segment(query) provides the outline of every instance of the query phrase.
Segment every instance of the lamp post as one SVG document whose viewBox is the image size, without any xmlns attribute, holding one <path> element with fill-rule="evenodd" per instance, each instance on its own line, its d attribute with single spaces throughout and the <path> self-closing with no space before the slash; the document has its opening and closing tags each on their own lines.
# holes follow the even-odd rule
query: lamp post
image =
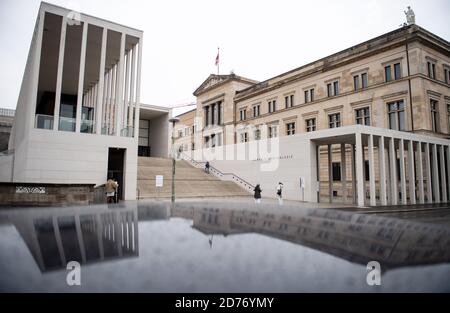
<svg viewBox="0 0 450 313">
<path fill-rule="evenodd" d="M 170 120 L 169 118 L 169 123 L 172 123 L 172 132 L 171 136 L 172 142 L 172 186 L 171 194 L 172 192 L 171 199 L 172 205 L 175 201 L 175 167 L 176 163 L 175 156 L 175 145 L 174 147 L 175 139 L 174 133 L 175 129 L 175 125 L 179 120 L 179 118 L 171 118 Z"/>
</svg>

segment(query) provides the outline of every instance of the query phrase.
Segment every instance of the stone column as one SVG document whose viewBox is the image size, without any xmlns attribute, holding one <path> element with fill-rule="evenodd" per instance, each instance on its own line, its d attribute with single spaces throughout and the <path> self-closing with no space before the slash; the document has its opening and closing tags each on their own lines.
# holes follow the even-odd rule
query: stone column
<svg viewBox="0 0 450 313">
<path fill-rule="evenodd" d="M 67 24 L 67 18 L 68 17 L 64 16 L 62 22 L 61 35 L 60 40 L 59 51 L 58 64 L 57 75 L 56 88 L 55 97 L 54 116 L 54 120 L 53 129 L 58 131 L 59 127 L 60 105 L 61 101 L 62 81 L 63 72 L 64 58 Z"/>
<path fill-rule="evenodd" d="M 446 178 L 448 177 L 449 173 L 446 173 L 445 164 L 445 149 L 443 145 L 441 145 L 439 150 L 440 152 L 440 167 L 442 194 L 442 200 L 443 202 L 447 202 L 447 185 Z"/>
<path fill-rule="evenodd" d="M 378 145 L 379 153 L 379 159 L 380 181 L 380 197 L 381 205 L 387 205 L 386 188 L 386 167 L 385 150 L 384 137 L 380 137 L 379 140 L 379 147 Z"/>
<path fill-rule="evenodd" d="M 346 165 L 346 147 L 345 143 L 342 143 L 341 146 L 341 177 L 342 193 L 342 197 L 343 203 L 346 203 L 347 199 L 347 184 Z"/>
<path fill-rule="evenodd" d="M 375 172 L 374 151 L 374 142 L 373 135 L 371 134 L 369 136 L 368 145 L 368 149 L 369 171 L 369 177 L 370 183 L 369 187 L 370 195 L 370 205 L 372 206 L 376 206 L 376 191 L 375 176 Z"/>
<path fill-rule="evenodd" d="M 391 184 L 391 205 L 397 205 L 398 203 L 398 189 L 397 166 L 397 155 L 395 145 L 395 141 L 394 137 L 391 137 L 389 143 L 390 168 Z"/>
<path fill-rule="evenodd" d="M 78 86 L 78 91 L 76 113 L 76 123 L 75 132 L 79 133 L 81 129 L 81 118 L 83 102 L 84 77 L 85 70 L 86 54 L 87 39 L 88 27 L 88 23 L 84 21 L 82 32 L 81 51 L 79 71 Z M 92 92 L 92 89 L 89 91 Z"/>
<path fill-rule="evenodd" d="M 126 36 L 124 32 L 121 35 L 120 54 L 118 66 L 116 98 L 115 120 L 116 136 L 121 136 L 121 131 L 123 127 L 123 123 L 122 116 L 123 118 L 124 102 L 123 94 L 124 76 L 125 44 L 125 40 Z"/>
<path fill-rule="evenodd" d="M 99 75 L 98 90 L 96 108 L 93 110 L 97 111 L 95 129 L 96 127 L 96 134 L 101 134 L 102 123 L 103 111 L 105 100 L 104 93 L 105 95 L 105 67 L 106 53 L 107 33 L 107 29 L 103 27 L 102 38 L 101 51 L 100 64 Z"/>
<path fill-rule="evenodd" d="M 328 144 L 327 148 L 328 164 L 328 177 L 329 183 L 328 187 L 329 197 L 329 202 L 332 203 L 333 199 L 333 182 L 332 163 L 332 145 Z"/>
<path fill-rule="evenodd" d="M 433 192 L 435 196 L 435 202 L 438 203 L 440 202 L 440 191 L 439 180 L 438 178 L 439 176 L 438 161 L 437 150 L 438 152 L 437 145 L 433 143 L 433 149 L 432 153 L 433 159 Z"/>
<path fill-rule="evenodd" d="M 410 204 L 416 204 L 416 199 L 415 180 L 415 176 L 414 155 L 414 144 L 412 140 L 408 140 L 408 172 L 409 186 L 409 190 Z"/>
<path fill-rule="evenodd" d="M 425 202 L 424 197 L 424 189 L 423 164 L 422 147 L 422 143 L 418 141 L 417 146 L 417 171 L 418 185 L 419 199 L 419 203 L 422 204 Z"/>
<path fill-rule="evenodd" d="M 363 174 L 364 170 L 363 157 L 363 152 L 362 137 L 361 133 L 357 133 L 355 134 L 356 140 L 356 165 L 357 187 L 357 198 L 358 206 L 363 207 L 365 204 L 364 180 L 364 176 Z"/>
<path fill-rule="evenodd" d="M 432 180 L 431 178 L 431 169 L 430 150 L 430 143 L 425 143 L 425 166 L 427 175 L 427 202 L 432 204 L 433 200 Z"/>
<path fill-rule="evenodd" d="M 404 139 L 400 139 L 399 145 L 399 149 L 400 169 L 400 176 L 401 186 L 402 204 L 406 205 L 407 203 L 406 179 L 405 160 L 404 143 Z"/>
</svg>

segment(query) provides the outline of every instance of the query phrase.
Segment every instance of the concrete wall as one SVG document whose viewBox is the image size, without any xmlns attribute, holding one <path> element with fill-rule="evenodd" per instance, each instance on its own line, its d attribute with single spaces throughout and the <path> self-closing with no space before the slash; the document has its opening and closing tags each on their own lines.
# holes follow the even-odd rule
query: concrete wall
<svg viewBox="0 0 450 313">
<path fill-rule="evenodd" d="M 165 158 L 168 157 L 169 149 L 169 142 L 170 138 L 169 133 L 169 114 L 165 114 L 161 116 L 150 120 L 149 125 L 149 130 L 150 134 L 149 141 L 149 145 L 151 148 L 151 157 L 161 157 Z"/>
</svg>

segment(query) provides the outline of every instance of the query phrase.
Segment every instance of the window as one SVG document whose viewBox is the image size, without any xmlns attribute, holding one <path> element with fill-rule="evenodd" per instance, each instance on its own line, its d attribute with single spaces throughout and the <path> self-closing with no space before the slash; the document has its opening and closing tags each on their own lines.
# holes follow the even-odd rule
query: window
<svg viewBox="0 0 450 313">
<path fill-rule="evenodd" d="M 388 111 L 389 127 L 390 129 L 404 131 L 405 129 L 405 109 L 404 102 L 405 101 L 401 100 L 400 101 L 392 102 L 393 103 L 388 103 Z"/>
<path fill-rule="evenodd" d="M 400 63 L 396 63 L 395 65 L 394 63 L 394 76 L 395 80 L 397 80 L 401 78 L 402 77 L 401 72 Z"/>
<path fill-rule="evenodd" d="M 340 113 L 333 113 L 335 114 L 331 114 L 327 117 L 329 117 L 329 128 L 336 128 L 341 126 L 341 122 Z"/>
<path fill-rule="evenodd" d="M 293 95 L 285 96 L 285 107 L 288 108 L 293 107 L 294 99 L 294 95 L 292 94 Z"/>
<path fill-rule="evenodd" d="M 240 120 L 242 121 L 246 120 L 246 109 L 240 109 Z"/>
<path fill-rule="evenodd" d="M 333 81 L 335 82 L 328 83 L 327 86 L 327 96 L 330 97 L 339 95 L 339 81 Z"/>
<path fill-rule="evenodd" d="M 209 148 L 209 140 L 210 140 L 209 136 L 205 136 L 207 137 L 204 137 L 204 146 L 207 148 Z"/>
<path fill-rule="evenodd" d="M 447 112 L 448 126 L 449 134 L 450 132 L 450 103 L 447 103 Z"/>
<path fill-rule="evenodd" d="M 178 136 L 179 138 L 183 137 L 183 131 L 182 130 L 178 130 Z"/>
<path fill-rule="evenodd" d="M 444 68 L 444 79 L 445 83 L 450 84 L 450 70 L 448 68 Z"/>
<path fill-rule="evenodd" d="M 356 124 L 370 126 L 370 111 L 369 107 L 365 107 L 365 108 L 356 109 L 355 111 L 356 119 Z"/>
<path fill-rule="evenodd" d="M 314 100 L 314 89 L 308 89 L 310 90 L 306 90 L 304 91 L 305 99 L 305 103 L 313 102 Z"/>
<path fill-rule="evenodd" d="M 392 80 L 391 73 L 391 66 L 389 65 L 385 67 L 385 80 L 386 82 L 390 82 Z"/>
<path fill-rule="evenodd" d="M 260 140 L 261 138 L 261 131 L 258 129 L 257 128 L 254 132 L 254 139 L 256 140 Z"/>
<path fill-rule="evenodd" d="M 436 79 L 436 76 L 435 63 L 434 63 L 430 61 L 428 61 L 427 64 L 428 73 L 428 77 L 433 78 L 431 79 Z"/>
<path fill-rule="evenodd" d="M 337 162 L 339 163 L 332 163 L 332 177 L 333 181 L 341 181 L 341 163 Z"/>
<path fill-rule="evenodd" d="M 365 181 L 369 181 L 370 179 L 370 177 L 369 162 L 370 161 L 366 160 L 364 162 L 364 171 Z M 400 164 L 398 163 L 397 169 L 401 168 L 400 167 Z M 397 177 L 400 177 L 400 175 L 399 173 Z"/>
<path fill-rule="evenodd" d="M 286 124 L 286 133 L 289 137 L 289 135 L 294 135 L 295 133 L 295 122 L 291 122 Z"/>
<path fill-rule="evenodd" d="M 195 150 L 195 143 L 191 143 L 191 150 Z"/>
<path fill-rule="evenodd" d="M 246 132 L 240 134 L 241 143 L 245 143 L 248 142 L 248 133 Z"/>
<path fill-rule="evenodd" d="M 353 77 L 354 83 L 354 90 L 357 91 L 362 88 L 362 89 L 367 88 L 368 84 L 368 78 L 367 73 L 364 73 L 356 75 Z"/>
<path fill-rule="evenodd" d="M 432 131 L 435 132 L 439 132 L 439 124 L 438 105 L 438 101 L 431 99 L 430 102 L 431 115 L 432 125 Z"/>
<path fill-rule="evenodd" d="M 269 134 L 269 138 L 275 138 L 279 135 L 277 134 L 278 132 L 278 126 L 276 125 L 272 125 L 268 127 Z"/>
<path fill-rule="evenodd" d="M 196 125 L 193 125 L 191 131 L 192 134 L 194 134 L 196 130 Z"/>
<path fill-rule="evenodd" d="M 260 116 L 260 105 L 257 105 L 253 106 L 253 117 L 257 117 Z"/>
<path fill-rule="evenodd" d="M 215 125 L 216 123 L 216 119 L 215 121 L 216 113 L 215 115 L 216 110 L 216 106 L 217 105 L 213 104 L 211 106 L 211 125 Z"/>
<path fill-rule="evenodd" d="M 311 132 L 316 130 L 316 118 L 311 118 L 306 120 L 306 130 L 307 132 Z"/>
<path fill-rule="evenodd" d="M 276 100 L 270 100 L 272 101 L 268 101 L 268 111 L 269 113 L 276 112 Z"/>
</svg>

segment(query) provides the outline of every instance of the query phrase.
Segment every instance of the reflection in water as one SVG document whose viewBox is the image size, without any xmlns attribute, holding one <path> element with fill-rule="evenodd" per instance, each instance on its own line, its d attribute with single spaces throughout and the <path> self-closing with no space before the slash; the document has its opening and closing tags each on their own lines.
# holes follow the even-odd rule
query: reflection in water
<svg viewBox="0 0 450 313">
<path fill-rule="evenodd" d="M 138 256 L 139 252 L 138 245 L 138 221 L 136 208 L 132 209 L 125 209 L 117 208 L 109 211 L 107 207 L 96 207 L 94 211 L 76 207 L 60 209 L 35 209 L 10 213 L 9 217 L 22 237 L 42 272 L 50 271 L 65 268 L 67 263 L 71 261 L 77 261 L 83 264 L 117 259 Z"/>
<path fill-rule="evenodd" d="M 262 206 L 257 209 L 253 206 L 246 207 L 214 203 L 205 205 L 205 203 L 179 203 L 173 208 L 167 203 L 138 203 L 133 202 L 109 207 L 105 205 L 86 207 L 79 207 L 15 210 L 0 213 L 0 217 L 6 215 L 19 232 L 42 272 L 64 269 L 69 260 L 87 264 L 139 256 L 139 245 L 138 222 L 161 220 L 169 221 L 171 217 L 179 217 L 193 221 L 192 227 L 204 234 L 210 248 L 213 249 L 213 237 L 235 235 L 249 233 L 257 233 L 308 247 L 354 262 L 366 265 L 369 261 L 376 260 L 383 264 L 384 269 L 412 265 L 443 263 L 450 261 L 450 228 L 440 225 L 427 224 L 393 218 L 347 212 L 336 210 L 293 208 L 286 207 L 274 209 Z"/>
<path fill-rule="evenodd" d="M 380 262 L 387 268 L 415 265 L 450 262 L 450 228 L 440 225 L 426 224 L 392 218 L 333 210 L 316 209 L 292 210 L 288 213 L 284 211 L 263 209 L 251 210 L 218 208 L 212 209 L 193 209 L 191 205 L 181 205 L 172 210 L 172 216 L 190 216 L 193 220 L 193 227 L 201 232 L 211 236 L 210 243 L 212 248 L 212 234 L 226 235 L 245 233 L 257 233 L 281 239 L 322 251 L 350 261 L 365 264 L 372 260 L 376 260 Z"/>
</svg>

